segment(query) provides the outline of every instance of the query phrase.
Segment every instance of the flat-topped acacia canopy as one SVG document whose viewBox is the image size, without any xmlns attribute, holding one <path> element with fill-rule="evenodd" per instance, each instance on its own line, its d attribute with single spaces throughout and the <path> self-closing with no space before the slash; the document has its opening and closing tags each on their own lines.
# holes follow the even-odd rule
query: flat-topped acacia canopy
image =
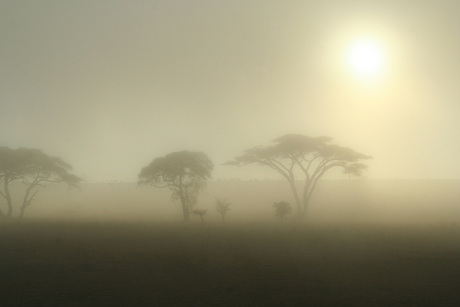
<svg viewBox="0 0 460 307">
<path fill-rule="evenodd" d="M 138 183 L 141 185 L 149 184 L 161 188 L 169 188 L 172 192 L 172 198 L 181 200 L 183 212 L 184 221 L 189 221 L 189 214 L 195 205 L 197 196 L 200 191 L 206 184 L 206 180 L 210 178 L 213 168 L 213 164 L 206 154 L 201 152 L 183 151 L 174 152 L 162 157 L 155 158 L 150 164 L 143 168 L 138 176 Z"/>
<path fill-rule="evenodd" d="M 21 181 L 27 185 L 20 210 L 19 217 L 23 217 L 26 208 L 30 206 L 35 196 L 39 191 L 38 187 L 42 187 L 47 183 L 66 183 L 72 187 L 77 187 L 82 179 L 69 172 L 72 170 L 71 165 L 57 157 L 47 155 L 38 149 L 24 148 L 13 149 L 2 146 L 0 149 L 0 179 L 3 180 L 3 186 L 0 191 L 0 195 L 6 200 L 7 208 L 6 214 L 0 209 L 0 216 L 12 217 L 13 211 L 13 205 L 9 189 L 9 185 L 14 181 Z"/>
<path fill-rule="evenodd" d="M 306 212 L 311 196 L 319 179 L 329 170 L 336 167 L 342 168 L 344 173 L 353 176 L 360 176 L 367 167 L 361 160 L 371 159 L 370 156 L 355 151 L 349 148 L 331 144 L 332 138 L 328 137 L 311 137 L 298 134 L 287 134 L 273 140 L 273 144 L 266 146 L 260 146 L 251 148 L 247 150 L 241 155 L 230 161 L 224 164 L 240 166 L 250 164 L 258 164 L 272 168 L 288 180 L 296 202 L 298 212 L 301 216 Z M 305 177 L 305 181 L 302 199 L 299 195 L 295 182 L 295 175 L 299 170 Z"/>
</svg>

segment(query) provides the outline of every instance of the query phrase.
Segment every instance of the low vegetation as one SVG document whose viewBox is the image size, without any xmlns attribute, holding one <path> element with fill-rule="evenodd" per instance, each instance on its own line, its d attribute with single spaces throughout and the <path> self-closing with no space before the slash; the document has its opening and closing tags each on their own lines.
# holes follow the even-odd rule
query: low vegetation
<svg viewBox="0 0 460 307">
<path fill-rule="evenodd" d="M 275 202 L 273 205 L 275 211 L 275 215 L 280 218 L 280 221 L 283 222 L 284 217 L 292 212 L 292 209 L 291 204 L 285 201 L 278 201 L 280 202 Z"/>
<path fill-rule="evenodd" d="M 216 209 L 218 213 L 222 216 L 222 222 L 225 223 L 225 219 L 226 215 L 230 210 L 230 205 L 232 204 L 228 201 L 229 200 L 216 198 Z"/>
<path fill-rule="evenodd" d="M 356 225 L 312 226 L 274 228 L 260 224 L 256 226 L 248 224 L 201 227 L 193 224 L 175 223 L 138 224 L 37 222 L 24 221 L 20 223 L 0 223 L 0 249 L 2 306 L 123 306 L 131 305 L 190 306 L 196 305 L 223 306 L 296 306 L 455 306 L 460 299 L 458 288 L 460 281 L 460 229 L 453 226 L 426 226 L 422 227 L 396 226 L 360 226 Z"/>
<path fill-rule="evenodd" d="M 207 211 L 208 210 L 202 209 L 194 209 L 193 211 L 192 209 L 192 214 L 199 216 L 201 221 L 201 224 L 203 227 L 204 223 L 204 217 Z"/>
</svg>

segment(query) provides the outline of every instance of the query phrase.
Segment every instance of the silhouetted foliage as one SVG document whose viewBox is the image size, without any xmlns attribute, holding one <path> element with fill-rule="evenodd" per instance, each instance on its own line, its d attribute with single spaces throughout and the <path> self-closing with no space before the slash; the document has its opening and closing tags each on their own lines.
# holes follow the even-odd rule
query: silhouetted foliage
<svg viewBox="0 0 460 307">
<path fill-rule="evenodd" d="M 192 214 L 200 216 L 201 220 L 201 224 L 203 227 L 204 221 L 204 215 L 206 214 L 206 210 L 204 209 L 194 209 L 193 211 L 192 209 Z"/>
<path fill-rule="evenodd" d="M 138 184 L 149 184 L 161 188 L 169 188 L 172 192 L 173 199 L 180 199 L 183 211 L 184 221 L 188 221 L 190 212 L 196 203 L 199 192 L 206 186 L 206 180 L 210 178 L 213 168 L 213 164 L 209 158 L 202 152 L 181 151 L 171 153 L 163 157 L 156 158 L 147 166 L 142 169 L 138 177 L 139 179 Z"/>
<path fill-rule="evenodd" d="M 291 213 L 292 209 L 290 203 L 289 203 L 285 201 L 278 201 L 280 202 L 275 202 L 273 205 L 275 211 L 275 215 L 279 217 L 281 221 L 282 223 L 283 221 L 283 220 L 286 215 Z"/>
<path fill-rule="evenodd" d="M 26 208 L 30 206 L 40 187 L 44 187 L 46 183 L 66 183 L 72 187 L 77 187 L 81 179 L 69 172 L 72 168 L 69 164 L 57 157 L 49 156 L 37 149 L 31 149 L 25 148 L 13 149 L 6 147 L 0 147 L 0 180 L 3 180 L 3 186 L 0 191 L 0 195 L 6 200 L 7 210 L 5 214 L 0 208 L 0 216 L 12 217 L 13 211 L 13 204 L 10 192 L 10 184 L 15 181 L 22 181 L 26 186 L 25 194 L 21 204 L 19 217 L 23 217 Z"/>
<path fill-rule="evenodd" d="M 307 210 L 310 199 L 319 179 L 329 170 L 335 167 L 341 167 L 346 174 L 353 176 L 360 176 L 367 166 L 359 161 L 366 159 L 370 159 L 371 157 L 357 152 L 349 148 L 336 145 L 330 143 L 332 139 L 328 137 L 312 137 L 296 134 L 288 134 L 274 140 L 274 145 L 256 147 L 246 150 L 244 154 L 237 157 L 232 161 L 227 162 L 226 164 L 240 166 L 254 163 L 272 168 L 288 180 L 297 206 L 298 213 L 303 216 Z M 303 198 L 300 197 L 295 182 L 297 173 L 303 174 L 305 181 L 303 191 Z"/>
<path fill-rule="evenodd" d="M 231 205 L 229 201 L 225 199 L 220 199 L 216 198 L 216 210 L 221 214 L 223 224 L 225 221 L 225 217 L 228 212 L 229 210 L 230 212 L 230 205 Z"/>
</svg>

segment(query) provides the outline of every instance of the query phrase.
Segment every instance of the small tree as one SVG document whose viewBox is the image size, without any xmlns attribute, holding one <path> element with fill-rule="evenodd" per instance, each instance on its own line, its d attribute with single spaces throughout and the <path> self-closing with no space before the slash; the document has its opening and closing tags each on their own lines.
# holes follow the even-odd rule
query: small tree
<svg viewBox="0 0 460 307">
<path fill-rule="evenodd" d="M 228 212 L 229 210 L 230 212 L 230 207 L 231 203 L 225 199 L 220 199 L 216 198 L 216 210 L 221 214 L 223 224 L 225 221 L 225 217 Z"/>
<path fill-rule="evenodd" d="M 147 166 L 142 169 L 139 175 L 139 185 L 148 184 L 161 188 L 169 188 L 172 192 L 172 199 L 180 199 L 182 207 L 183 215 L 185 222 L 189 221 L 189 214 L 196 203 L 199 192 L 206 186 L 206 180 L 210 178 L 213 167 L 213 164 L 207 156 L 201 152 L 182 151 L 171 153 L 163 157 L 156 158 Z"/>
<path fill-rule="evenodd" d="M 10 184 L 15 181 L 22 181 L 26 186 L 25 193 L 21 204 L 19 217 L 23 218 L 25 209 L 31 205 L 40 187 L 44 187 L 48 183 L 66 183 L 71 187 L 77 187 L 81 179 L 69 172 L 73 168 L 61 159 L 57 157 L 50 156 L 37 149 L 21 148 L 17 149 L 13 149 L 6 147 L 0 147 L 0 180 L 3 180 L 3 186 L 0 190 L 0 195 L 6 200 L 7 210 L 5 214 L 0 208 L 0 216 L 7 217 L 11 217 L 13 213 L 13 204 L 10 191 Z"/>
<path fill-rule="evenodd" d="M 193 211 L 192 209 L 192 214 L 200 216 L 201 220 L 201 224 L 203 227 L 204 219 L 204 215 L 206 214 L 206 210 L 204 209 L 194 209 Z"/>
<path fill-rule="evenodd" d="M 285 216 L 291 213 L 292 209 L 290 203 L 289 203 L 285 201 L 278 201 L 280 202 L 275 202 L 273 206 L 275 211 L 275 215 L 280 218 L 281 222 L 282 223 Z"/>
</svg>

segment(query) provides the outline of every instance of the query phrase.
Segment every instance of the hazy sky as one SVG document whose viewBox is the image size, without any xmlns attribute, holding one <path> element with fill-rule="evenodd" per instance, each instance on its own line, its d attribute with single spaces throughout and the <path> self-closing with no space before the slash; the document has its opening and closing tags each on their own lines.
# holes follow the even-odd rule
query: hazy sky
<svg viewBox="0 0 460 307">
<path fill-rule="evenodd" d="M 40 1 L 0 1 L 0 144 L 12 147 L 35 147 L 62 158 L 74 166 L 74 172 L 89 181 L 136 180 L 138 172 L 154 158 L 178 150 L 198 150 L 207 153 L 216 165 L 215 178 L 265 177 L 254 168 L 245 170 L 219 165 L 250 147 L 267 143 L 274 138 L 287 133 L 299 133 L 311 136 L 332 136 L 337 143 L 373 156 L 367 176 L 371 178 L 460 178 L 460 4 L 459 0 L 401 1 L 261 1 L 172 0 L 156 1 Z M 382 75 L 370 81 L 360 79 L 347 68 L 344 58 L 348 46 L 364 36 L 379 42 L 385 59 Z"/>
</svg>

